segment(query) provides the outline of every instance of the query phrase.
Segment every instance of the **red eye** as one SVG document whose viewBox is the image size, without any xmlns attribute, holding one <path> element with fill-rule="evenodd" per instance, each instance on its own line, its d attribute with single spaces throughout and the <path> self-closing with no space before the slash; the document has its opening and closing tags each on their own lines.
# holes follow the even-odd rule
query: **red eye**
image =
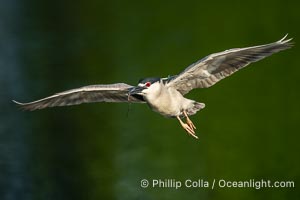
<svg viewBox="0 0 300 200">
<path fill-rule="evenodd" d="M 150 87 L 151 85 L 151 83 L 150 82 L 146 82 L 145 85 L 146 87 Z"/>
</svg>

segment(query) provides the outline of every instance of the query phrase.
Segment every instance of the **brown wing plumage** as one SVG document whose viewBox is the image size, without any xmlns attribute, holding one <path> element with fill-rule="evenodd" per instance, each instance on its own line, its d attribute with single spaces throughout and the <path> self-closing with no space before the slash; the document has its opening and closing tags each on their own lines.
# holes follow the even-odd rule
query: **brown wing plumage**
<svg viewBox="0 0 300 200">
<path fill-rule="evenodd" d="M 204 58 L 193 64 L 187 68 L 181 73 L 170 80 L 168 84 L 171 87 L 173 87 L 183 94 L 183 95 L 187 93 L 191 90 L 197 88 L 205 88 L 209 87 L 213 85 L 219 81 L 251 63 L 258 61 L 277 52 L 290 48 L 292 44 L 289 39 L 285 40 L 286 36 L 280 40 L 276 42 L 264 45 L 250 47 L 244 48 L 238 48 L 232 49 L 217 53 L 212 54 Z"/>
<path fill-rule="evenodd" d="M 34 110 L 41 109 L 49 107 L 62 106 L 76 105 L 84 103 L 101 102 L 125 102 L 144 103 L 143 99 L 136 96 L 130 96 L 128 99 L 128 92 L 133 86 L 122 83 L 115 83 L 117 84 L 99 85 L 92 85 L 70 90 L 59 93 L 53 95 L 33 102 L 25 103 L 21 103 L 14 101 L 16 103 L 23 109 L 32 111 Z"/>
</svg>

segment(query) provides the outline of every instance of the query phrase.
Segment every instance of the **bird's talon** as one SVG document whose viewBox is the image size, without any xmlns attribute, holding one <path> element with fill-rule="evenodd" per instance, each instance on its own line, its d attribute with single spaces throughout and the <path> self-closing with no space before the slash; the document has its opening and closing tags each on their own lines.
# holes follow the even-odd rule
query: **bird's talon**
<svg viewBox="0 0 300 200">
<path fill-rule="evenodd" d="M 193 132 L 189 132 L 190 135 L 195 138 L 198 139 L 198 138 L 195 133 L 194 130 Z"/>
<path fill-rule="evenodd" d="M 191 129 L 196 129 L 196 128 L 192 121 L 190 120 L 186 111 L 183 111 L 183 113 L 186 118 L 186 122 L 189 126 Z"/>
<path fill-rule="evenodd" d="M 185 129 L 187 133 L 197 139 L 198 139 L 198 138 L 195 133 L 195 132 L 192 127 L 191 127 L 187 124 L 182 124 L 183 128 Z"/>
<path fill-rule="evenodd" d="M 187 123 L 189 126 L 190 127 L 193 129 L 196 129 L 196 127 L 190 119 L 187 119 Z"/>
<path fill-rule="evenodd" d="M 199 139 L 197 138 L 199 137 L 194 134 L 191 135 L 196 139 Z"/>
</svg>

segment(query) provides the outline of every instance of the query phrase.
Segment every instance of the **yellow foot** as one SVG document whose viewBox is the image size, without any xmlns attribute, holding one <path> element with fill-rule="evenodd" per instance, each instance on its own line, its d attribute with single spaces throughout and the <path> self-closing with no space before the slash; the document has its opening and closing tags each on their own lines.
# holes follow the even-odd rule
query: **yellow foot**
<svg viewBox="0 0 300 200">
<path fill-rule="evenodd" d="M 195 134 L 194 130 L 187 124 L 183 123 L 185 124 L 182 124 L 182 127 L 192 136 L 198 139 L 198 138 Z"/>
<path fill-rule="evenodd" d="M 186 117 L 186 121 L 190 128 L 192 129 L 196 129 L 195 125 L 193 123 L 189 118 L 186 112 L 187 111 L 183 111 L 184 116 Z"/>
<path fill-rule="evenodd" d="M 196 129 L 196 128 L 192 121 L 187 117 L 186 121 L 190 128 L 191 127 L 192 129 Z"/>
<path fill-rule="evenodd" d="M 177 118 L 179 121 L 181 125 L 186 131 L 186 132 L 195 138 L 198 139 L 198 137 L 196 135 L 193 127 L 183 122 L 182 121 L 179 116 L 178 118 L 177 116 Z"/>
</svg>

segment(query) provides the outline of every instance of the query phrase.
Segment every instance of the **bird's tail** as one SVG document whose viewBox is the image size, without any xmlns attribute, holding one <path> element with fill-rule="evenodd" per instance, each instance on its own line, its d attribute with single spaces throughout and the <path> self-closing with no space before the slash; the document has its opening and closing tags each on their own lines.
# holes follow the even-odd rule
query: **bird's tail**
<svg viewBox="0 0 300 200">
<path fill-rule="evenodd" d="M 195 114 L 202 109 L 205 108 L 205 104 L 203 103 L 198 102 L 194 102 L 194 106 L 192 107 L 187 110 L 187 113 L 190 117 L 190 115 L 194 115 Z"/>
</svg>

